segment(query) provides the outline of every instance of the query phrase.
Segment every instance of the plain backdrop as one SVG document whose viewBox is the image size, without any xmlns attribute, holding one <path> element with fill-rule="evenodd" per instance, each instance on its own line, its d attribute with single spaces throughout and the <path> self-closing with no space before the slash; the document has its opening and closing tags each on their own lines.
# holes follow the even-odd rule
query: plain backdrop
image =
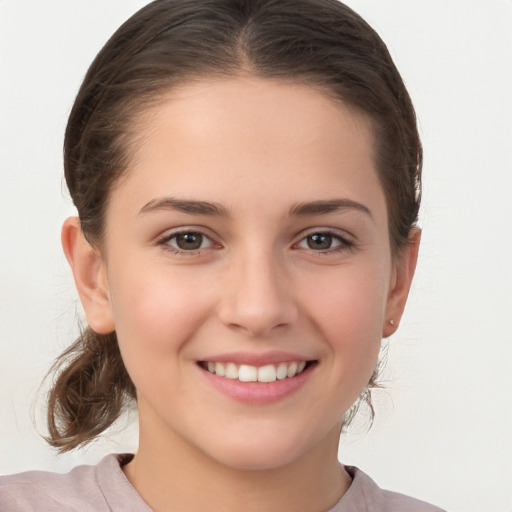
<svg viewBox="0 0 512 512">
<path fill-rule="evenodd" d="M 360 466 L 382 486 L 419 497 L 455 512 L 511 512 L 512 506 L 512 4 L 511 0 L 351 0 L 347 3 L 366 18 L 384 38 L 405 80 L 416 107 L 425 151 L 423 210 L 421 216 L 423 236 L 420 260 L 411 296 L 400 330 L 390 339 L 385 391 L 379 392 L 375 425 L 367 435 L 361 425 L 341 438 L 341 461 Z M 64 218 L 75 213 L 63 182 L 61 148 L 66 120 L 79 84 L 95 54 L 117 27 L 146 1 L 138 0 L 4 0 L 0 2 L 0 337 L 0 474 L 32 469 L 64 471 L 79 463 L 95 463 L 107 452 L 136 450 L 136 426 L 124 419 L 109 437 L 84 450 L 61 456 L 47 446 L 36 430 L 44 434 L 44 388 L 38 388 L 54 357 L 76 337 L 78 308 L 71 275 L 60 249 L 60 227 Z"/>
</svg>

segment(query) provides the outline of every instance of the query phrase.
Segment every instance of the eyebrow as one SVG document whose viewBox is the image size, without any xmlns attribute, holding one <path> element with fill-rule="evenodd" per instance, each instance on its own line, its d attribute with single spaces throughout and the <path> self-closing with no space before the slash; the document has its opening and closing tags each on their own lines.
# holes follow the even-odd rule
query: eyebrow
<svg viewBox="0 0 512 512">
<path fill-rule="evenodd" d="M 195 200 L 189 200 L 179 199 L 172 197 L 165 197 L 151 200 L 141 208 L 139 215 L 158 210 L 172 210 L 190 214 L 229 217 L 230 215 L 229 211 L 219 203 Z M 290 208 L 289 212 L 289 216 L 310 216 L 326 214 L 342 210 L 356 210 L 364 213 L 373 218 L 372 214 L 369 208 L 358 202 L 349 199 L 341 198 L 340 199 L 322 200 L 297 203 Z"/>
<path fill-rule="evenodd" d="M 185 213 L 204 215 L 209 215 L 227 217 L 229 216 L 227 209 L 221 205 L 217 203 L 193 200 L 184 200 L 171 197 L 164 197 L 166 198 L 155 199 L 149 202 L 141 208 L 139 214 L 143 214 L 158 210 L 173 210 Z"/>
<path fill-rule="evenodd" d="M 341 198 L 340 199 L 324 200 L 309 202 L 296 203 L 290 210 L 290 216 L 299 216 L 320 215 L 334 212 L 342 210 L 356 210 L 366 214 L 373 218 L 372 214 L 369 208 L 358 202 L 349 199 Z"/>
</svg>

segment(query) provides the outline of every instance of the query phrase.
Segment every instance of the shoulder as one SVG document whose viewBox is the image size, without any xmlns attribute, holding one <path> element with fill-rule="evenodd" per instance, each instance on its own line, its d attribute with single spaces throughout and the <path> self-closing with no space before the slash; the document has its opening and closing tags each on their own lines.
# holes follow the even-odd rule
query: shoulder
<svg viewBox="0 0 512 512">
<path fill-rule="evenodd" d="M 106 512 L 124 507 L 124 510 L 146 512 L 150 510 L 130 484 L 122 472 L 121 465 L 127 461 L 129 455 L 112 455 L 105 456 L 97 466 L 84 465 L 76 467 L 68 473 L 63 474 L 41 471 L 32 471 L 0 477 L 0 510 L 12 512 L 29 512 L 50 511 L 54 512 L 94 510 L 100 512 Z"/>
<path fill-rule="evenodd" d="M 0 477 L 0 509 L 9 511 L 70 510 L 83 510 L 85 505 L 101 512 L 108 509 L 96 482 L 95 473 L 95 466 L 82 465 L 75 468 L 68 473 L 62 474 L 43 471 L 30 471 L 13 475 Z"/>
<path fill-rule="evenodd" d="M 366 474 L 357 468 L 350 466 L 345 466 L 346 471 L 353 477 L 352 485 L 340 501 L 330 512 L 440 512 L 444 512 L 442 509 L 417 499 L 398 493 L 382 489 Z"/>
</svg>

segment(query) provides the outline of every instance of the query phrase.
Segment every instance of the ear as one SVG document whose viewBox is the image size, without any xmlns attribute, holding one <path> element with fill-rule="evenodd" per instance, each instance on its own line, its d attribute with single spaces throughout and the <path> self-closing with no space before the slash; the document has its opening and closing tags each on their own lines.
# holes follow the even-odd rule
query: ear
<svg viewBox="0 0 512 512">
<path fill-rule="evenodd" d="M 105 262 L 98 250 L 92 247 L 84 237 L 78 217 L 70 217 L 63 224 L 61 235 L 61 239 L 64 252 L 73 273 L 75 282 L 86 316 L 89 326 L 96 332 L 100 334 L 106 334 L 115 330 L 109 294 Z"/>
<path fill-rule="evenodd" d="M 416 227 L 413 228 L 409 237 L 409 245 L 404 249 L 397 262 L 395 262 L 391 280 L 385 315 L 385 321 L 382 334 L 384 338 L 392 335 L 397 329 L 404 310 L 416 266 L 421 236 L 421 230 Z"/>
</svg>

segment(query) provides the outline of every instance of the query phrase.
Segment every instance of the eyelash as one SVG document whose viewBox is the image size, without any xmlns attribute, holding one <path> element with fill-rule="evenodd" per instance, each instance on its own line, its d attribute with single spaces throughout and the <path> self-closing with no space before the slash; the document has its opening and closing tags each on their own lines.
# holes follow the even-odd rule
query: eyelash
<svg viewBox="0 0 512 512">
<path fill-rule="evenodd" d="M 197 256 L 202 253 L 203 249 L 208 249 L 217 244 L 207 235 L 198 230 L 185 229 L 179 231 L 170 233 L 164 236 L 157 241 L 157 245 L 162 246 L 163 249 L 176 255 Z M 297 249 L 303 249 L 298 245 L 302 243 L 307 243 L 308 238 L 317 235 L 331 237 L 333 241 L 337 241 L 339 245 L 322 250 L 315 250 L 309 247 L 304 249 L 311 251 L 311 253 L 318 257 L 330 255 L 353 249 L 355 244 L 339 233 L 328 230 L 323 230 L 319 229 L 308 233 L 301 238 L 293 247 Z M 169 244 L 170 241 L 181 235 L 198 235 L 209 241 L 209 247 L 187 250 L 180 249 Z"/>
<path fill-rule="evenodd" d="M 316 235 L 332 237 L 332 243 L 337 242 L 338 245 L 322 250 L 315 250 L 310 247 L 304 249 L 311 251 L 311 253 L 318 257 L 333 255 L 338 254 L 347 250 L 353 249 L 355 244 L 337 232 L 329 230 L 315 230 L 308 233 L 297 243 L 294 245 L 298 248 L 301 248 L 297 246 L 302 243 L 307 243 L 308 238 Z"/>
<path fill-rule="evenodd" d="M 188 229 L 184 229 L 182 230 L 170 233 L 164 236 L 157 241 L 157 245 L 162 246 L 163 249 L 173 254 L 189 256 L 196 256 L 200 254 L 202 250 L 207 249 L 215 245 L 212 239 L 207 235 L 198 230 Z M 197 235 L 201 236 L 203 240 L 205 239 L 209 241 L 209 247 L 201 248 L 193 250 L 186 250 L 180 249 L 169 244 L 170 241 L 176 238 L 181 235 Z"/>
</svg>

